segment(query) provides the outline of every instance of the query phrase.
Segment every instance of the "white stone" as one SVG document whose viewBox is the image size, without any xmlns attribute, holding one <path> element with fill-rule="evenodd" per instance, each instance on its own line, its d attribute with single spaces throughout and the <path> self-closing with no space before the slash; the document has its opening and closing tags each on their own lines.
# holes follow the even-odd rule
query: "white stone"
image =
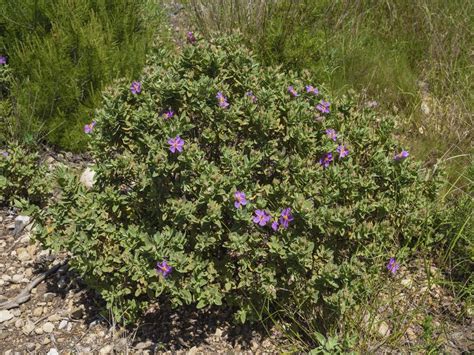
<svg viewBox="0 0 474 355">
<path fill-rule="evenodd" d="M 384 321 L 383 321 L 379 324 L 378 331 L 379 335 L 383 337 L 385 337 L 390 335 L 390 330 L 388 324 Z"/>
<path fill-rule="evenodd" d="M 48 351 L 47 355 L 59 355 L 59 353 L 56 348 L 52 348 Z"/>
<path fill-rule="evenodd" d="M 89 167 L 85 169 L 81 175 L 80 180 L 80 181 L 86 188 L 90 189 L 93 187 L 94 183 L 95 172 Z"/>
<path fill-rule="evenodd" d="M 62 320 L 60 323 L 58 328 L 61 330 L 67 327 L 68 323 L 68 321 L 66 320 Z"/>
<path fill-rule="evenodd" d="M 30 216 L 26 216 L 20 215 L 15 218 L 15 222 L 14 233 L 13 231 L 14 236 L 18 236 L 23 230 L 27 226 L 29 225 L 31 221 L 31 217 Z M 31 227 L 28 228 L 31 229 Z"/>
<path fill-rule="evenodd" d="M 15 316 L 8 310 L 1 310 L 0 313 L 0 323 L 7 321 L 13 318 Z"/>
<path fill-rule="evenodd" d="M 28 321 L 24 327 L 23 326 L 22 330 L 25 335 L 29 335 L 31 333 L 35 330 L 35 324 L 30 321 Z"/>
<path fill-rule="evenodd" d="M 99 350 L 99 354 L 109 354 L 113 352 L 113 346 L 111 345 L 107 345 L 105 346 Z"/>
<path fill-rule="evenodd" d="M 48 333 L 52 333 L 54 329 L 54 324 L 50 322 L 45 322 L 47 323 L 43 324 L 42 328 L 44 332 Z"/>
<path fill-rule="evenodd" d="M 14 276 L 13 274 L 12 281 L 14 283 L 21 283 L 24 277 L 22 276 L 24 275 L 16 274 Z"/>
</svg>

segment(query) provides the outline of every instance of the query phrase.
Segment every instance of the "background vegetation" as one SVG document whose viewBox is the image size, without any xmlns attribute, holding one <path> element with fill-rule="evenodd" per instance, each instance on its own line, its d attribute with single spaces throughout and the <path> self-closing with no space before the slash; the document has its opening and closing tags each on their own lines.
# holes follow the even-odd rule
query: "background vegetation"
<svg viewBox="0 0 474 355">
<path fill-rule="evenodd" d="M 309 70 L 317 82 L 325 82 L 332 95 L 338 95 L 352 89 L 366 93 L 369 101 L 376 100 L 381 108 L 398 114 L 413 151 L 425 157 L 431 158 L 445 154 L 450 157 L 463 155 L 464 160 L 455 159 L 452 163 L 455 171 L 466 166 L 466 154 L 472 154 L 474 93 L 472 76 L 473 72 L 472 32 L 474 27 L 473 16 L 474 2 L 460 0 L 447 1 L 437 0 L 394 1 L 310 0 L 250 1 L 240 0 L 186 0 L 187 15 L 195 28 L 207 35 L 238 30 L 243 33 L 247 44 L 257 52 L 263 62 L 282 65 L 293 70 Z"/>
<path fill-rule="evenodd" d="M 0 113 L 0 142 L 15 139 L 30 143 L 46 140 L 50 143 L 71 150 L 84 150 L 82 126 L 91 120 L 91 116 L 99 101 L 102 88 L 115 78 L 123 76 L 131 78 L 139 73 L 145 61 L 146 52 L 151 46 L 161 18 L 160 8 L 155 1 L 145 0 L 132 1 L 118 0 L 27 0 L 23 1 L 5 0 L 0 2 L 0 54 L 8 56 L 8 64 L 12 72 L 9 93 L 11 101 Z"/>
</svg>

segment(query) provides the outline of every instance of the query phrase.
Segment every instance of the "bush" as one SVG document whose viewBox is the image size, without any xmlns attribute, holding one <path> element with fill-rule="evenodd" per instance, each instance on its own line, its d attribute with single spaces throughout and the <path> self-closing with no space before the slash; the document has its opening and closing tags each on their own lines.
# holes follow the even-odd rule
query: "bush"
<svg viewBox="0 0 474 355">
<path fill-rule="evenodd" d="M 12 133 L 13 137 L 19 140 L 35 141 L 47 139 L 49 143 L 55 144 L 67 149 L 78 150 L 84 149 L 86 141 L 78 132 L 80 127 L 89 119 L 100 100 L 100 93 L 104 86 L 116 78 L 124 76 L 133 77 L 141 71 L 145 62 L 145 54 L 150 46 L 159 26 L 160 15 L 158 6 L 151 1 L 65 0 L 55 1 L 39 0 L 26 0 L 20 2 L 10 1 L 0 2 L 0 54 L 8 56 L 10 66 L 14 75 L 11 85 L 11 95 L 15 102 L 14 117 L 17 123 Z M 6 131 L 10 126 L 10 121 L 2 120 L 0 131 Z"/>
<path fill-rule="evenodd" d="M 40 163 L 39 154 L 17 144 L 11 144 L 8 148 L 0 151 L 0 206 L 12 205 L 15 201 L 28 202 L 37 205 L 44 205 L 51 192 L 51 186 L 46 178 L 47 168 Z"/>
<path fill-rule="evenodd" d="M 331 100 L 329 107 L 323 103 L 328 99 L 323 88 L 316 94 L 304 77 L 276 68 L 265 68 L 233 37 L 209 41 L 192 41 L 178 55 L 161 49 L 151 57 L 139 83 L 118 81 L 104 94 L 104 105 L 94 117 L 95 125 L 90 126 L 91 152 L 95 159 L 96 183 L 88 192 L 72 177 L 63 181 L 63 198 L 42 214 L 38 238 L 47 245 L 74 253 L 72 263 L 90 286 L 99 291 L 116 317 L 131 321 L 161 294 L 176 306 L 194 303 L 199 307 L 226 303 L 237 308 L 236 317 L 241 321 L 255 319 L 261 309 L 277 302 L 299 302 L 329 310 L 331 315 L 341 314 L 355 295 L 348 292 L 348 285 L 370 268 L 384 269 L 388 258 L 419 243 L 427 242 L 433 220 L 431 210 L 437 187 L 436 181 L 411 158 L 393 159 L 403 151 L 391 136 L 396 121 L 391 117 L 380 117 L 372 109 L 356 106 L 353 99 Z M 258 224 L 258 209 L 272 217 L 261 216 L 262 226 Z M 348 155 L 340 154 L 341 145 L 350 151 Z M 273 231 L 272 222 L 279 222 L 279 229 Z M 242 199 L 238 192 L 245 193 L 247 204 Z"/>
</svg>

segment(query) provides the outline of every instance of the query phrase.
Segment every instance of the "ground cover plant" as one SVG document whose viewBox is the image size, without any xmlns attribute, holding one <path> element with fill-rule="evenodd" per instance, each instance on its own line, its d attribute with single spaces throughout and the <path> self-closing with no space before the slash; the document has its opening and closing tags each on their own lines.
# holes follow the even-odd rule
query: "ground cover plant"
<svg viewBox="0 0 474 355">
<path fill-rule="evenodd" d="M 71 263 L 91 287 L 100 293 L 117 319 L 132 321 L 161 295 L 175 306 L 194 303 L 198 308 L 226 304 L 234 307 L 236 318 L 242 322 L 258 319 L 263 309 L 271 309 L 276 302 L 304 304 L 329 324 L 356 301 L 360 277 L 374 273 L 396 274 L 399 263 L 416 246 L 422 245 L 426 248 L 444 236 L 435 229 L 438 224 L 435 205 L 438 182 L 435 171 L 425 168 L 392 137 L 396 121 L 394 117 L 380 114 L 351 97 L 331 98 L 325 88 L 294 72 L 261 66 L 254 56 L 234 36 L 204 41 L 190 31 L 185 47 L 178 53 L 158 48 L 139 78 L 118 81 L 105 92 L 103 106 L 83 128 L 83 133 L 90 141 L 89 149 L 94 159 L 95 185 L 90 191 L 82 187 L 73 175 L 61 178 L 62 197 L 40 213 L 36 237 L 47 246 L 73 252 Z"/>
<path fill-rule="evenodd" d="M 161 27 L 161 8 L 156 2 L 145 0 L 136 1 L 80 0 L 40 1 L 36 0 L 14 1 L 9 0 L 0 2 L 0 53 L 10 67 L 12 74 L 9 80 L 10 112 L 0 115 L 0 144 L 14 140 L 30 144 L 45 141 L 65 149 L 80 151 L 85 142 L 78 129 L 89 119 L 100 99 L 100 93 L 104 86 L 117 77 L 137 75 L 145 63 L 145 54 L 152 44 L 154 37 Z"/>
<path fill-rule="evenodd" d="M 30 148 L 12 143 L 7 147 L 0 150 L 0 206 L 13 206 L 15 202 L 21 203 L 25 206 L 31 204 L 40 206 L 45 205 L 47 200 L 51 193 L 51 185 L 46 177 L 47 175 L 47 168 L 41 162 L 39 154 Z"/>
</svg>

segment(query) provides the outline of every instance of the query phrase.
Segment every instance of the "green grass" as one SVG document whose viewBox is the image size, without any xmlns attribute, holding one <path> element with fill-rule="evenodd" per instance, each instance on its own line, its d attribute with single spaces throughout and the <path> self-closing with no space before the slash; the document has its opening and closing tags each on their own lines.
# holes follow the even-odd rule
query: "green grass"
<svg viewBox="0 0 474 355">
<path fill-rule="evenodd" d="M 126 77 L 131 80 L 139 76 L 145 61 L 145 57 L 163 21 L 160 4 L 152 0 L 127 1 L 93 0 L 60 0 L 56 1 L 36 0 L 15 1 L 8 0 L 0 2 L 0 54 L 8 56 L 13 79 L 8 83 L 11 110 L 8 115 L 0 114 L 0 143 L 6 143 L 15 139 L 28 143 L 43 141 L 71 150 L 84 150 L 85 140 L 82 130 L 83 125 L 91 121 L 94 110 L 101 101 L 101 90 L 115 78 Z"/>
<path fill-rule="evenodd" d="M 447 1 L 435 0 L 375 1 L 283 0 L 272 2 L 261 0 L 185 0 L 187 10 L 192 26 L 207 36 L 215 32 L 241 31 L 248 45 L 254 49 L 266 64 L 283 64 L 287 69 L 308 70 L 316 83 L 324 82 L 334 96 L 352 89 L 366 92 L 368 100 L 376 99 L 382 108 L 400 114 L 403 132 L 413 152 L 423 157 L 440 156 L 449 150 L 455 155 L 472 153 L 472 147 L 467 143 L 474 139 L 472 128 L 474 124 L 472 116 L 474 106 L 472 73 L 472 33 L 474 13 L 474 3 L 460 0 Z M 423 114 L 421 107 L 429 107 L 430 114 Z"/>
</svg>

